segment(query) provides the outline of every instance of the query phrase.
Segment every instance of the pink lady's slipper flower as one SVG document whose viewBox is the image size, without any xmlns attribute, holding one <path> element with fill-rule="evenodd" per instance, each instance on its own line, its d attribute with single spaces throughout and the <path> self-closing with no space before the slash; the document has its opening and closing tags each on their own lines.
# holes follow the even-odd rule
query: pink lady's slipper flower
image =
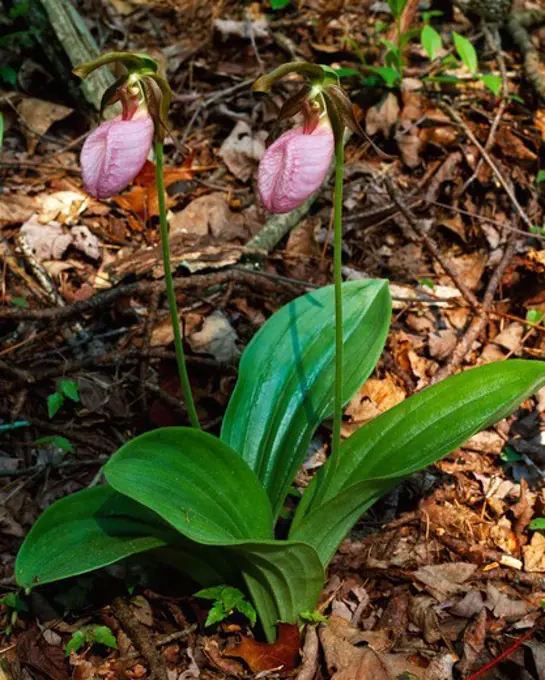
<svg viewBox="0 0 545 680">
<path fill-rule="evenodd" d="M 82 175 L 86 190 L 93 196 L 101 199 L 116 195 L 136 177 L 144 165 L 152 146 L 154 134 L 154 122 L 147 112 L 139 111 L 130 119 L 117 118 L 104 122 L 88 136 L 83 146 L 80 159 Z"/>
<path fill-rule="evenodd" d="M 302 127 L 291 130 L 280 136 L 266 151 L 260 163 L 258 173 L 258 188 L 261 199 L 266 208 L 273 213 L 287 213 L 299 206 L 323 183 L 332 159 L 334 148 L 334 134 L 328 122 L 322 122 L 310 133 L 306 133 Z"/>
</svg>

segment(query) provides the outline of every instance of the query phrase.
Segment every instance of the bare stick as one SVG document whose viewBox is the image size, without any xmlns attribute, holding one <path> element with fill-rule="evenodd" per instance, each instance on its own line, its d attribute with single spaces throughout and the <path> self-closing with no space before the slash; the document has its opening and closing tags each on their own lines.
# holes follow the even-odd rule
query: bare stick
<svg viewBox="0 0 545 680">
<path fill-rule="evenodd" d="M 476 297 L 459 278 L 448 262 L 445 261 L 438 247 L 435 242 L 422 228 L 419 222 L 400 197 L 390 177 L 385 176 L 384 179 L 387 190 L 391 198 L 408 221 L 410 225 L 416 233 L 423 241 L 433 257 L 436 259 L 469 304 L 475 308 L 480 308 L 480 303 Z"/>
<path fill-rule="evenodd" d="M 512 202 L 522 220 L 528 227 L 531 230 L 534 226 L 524 210 L 518 201 L 513 190 L 481 143 L 477 139 L 473 132 L 465 122 L 453 108 L 444 102 L 438 100 L 438 105 L 462 128 L 467 136 L 471 141 L 479 150 L 486 163 L 487 163 Z"/>
<path fill-rule="evenodd" d="M 502 258 L 492 276 L 489 282 L 484 296 L 480 314 L 473 319 L 460 342 L 456 346 L 447 365 L 440 369 L 434 377 L 434 383 L 444 379 L 455 371 L 461 364 L 470 350 L 473 344 L 483 329 L 487 321 L 487 314 L 492 305 L 494 297 L 499 286 L 503 275 L 514 254 L 516 241 L 514 235 L 511 234 Z"/>
</svg>

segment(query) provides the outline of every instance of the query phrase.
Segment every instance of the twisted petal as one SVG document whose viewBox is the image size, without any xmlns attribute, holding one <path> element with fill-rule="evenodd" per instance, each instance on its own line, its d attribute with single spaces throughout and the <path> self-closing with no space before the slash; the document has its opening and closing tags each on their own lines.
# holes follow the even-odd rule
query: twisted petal
<svg viewBox="0 0 545 680">
<path fill-rule="evenodd" d="M 150 115 L 136 115 L 132 120 L 116 119 L 104 122 L 88 136 L 82 148 L 80 160 L 83 180 L 88 193 L 97 198 L 108 198 L 120 192 L 138 175 L 146 160 L 152 145 L 154 130 L 154 125 Z"/>
<path fill-rule="evenodd" d="M 330 126 L 326 123 L 317 127 L 312 134 L 305 134 L 302 128 L 290 130 L 277 139 L 266 151 L 259 165 L 258 178 L 258 189 L 263 203 L 267 209 L 274 213 L 287 213 L 299 206 L 323 183 L 334 152 L 334 137 Z"/>
</svg>

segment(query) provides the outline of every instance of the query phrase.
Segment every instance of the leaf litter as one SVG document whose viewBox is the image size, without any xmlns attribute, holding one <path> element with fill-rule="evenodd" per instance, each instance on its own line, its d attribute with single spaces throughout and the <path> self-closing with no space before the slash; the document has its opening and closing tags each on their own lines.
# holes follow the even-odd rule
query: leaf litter
<svg viewBox="0 0 545 680">
<path fill-rule="evenodd" d="M 160 416 L 175 425 L 186 422 L 176 404 L 172 340 L 159 287 L 157 204 L 151 161 L 127 192 L 107 203 L 84 195 L 77 173 L 77 146 L 69 146 L 81 133 L 74 102 L 55 91 L 47 101 L 35 85 L 11 108 L 0 105 L 7 118 L 1 169 L 0 242 L 4 259 L 1 308 L 21 311 L 21 318 L 2 318 L 0 359 L 17 371 L 0 372 L 0 415 L 3 424 L 26 419 L 24 438 L 14 430 L 1 435 L 0 585 L 9 593 L 14 591 L 13 562 L 20 540 L 42 508 L 56 498 L 100 481 L 100 466 L 121 441 Z M 420 89 L 426 64 L 416 41 L 408 46 L 408 75 L 402 91 L 375 91 L 352 85 L 367 132 L 391 158 L 378 159 L 356 139 L 347 144 L 347 232 L 343 246 L 346 277 L 388 276 L 394 300 L 394 321 L 380 365 L 347 407 L 343 430 L 346 435 L 448 371 L 513 356 L 542 359 L 545 348 L 543 324 L 528 325 L 530 311 L 544 312 L 543 188 L 537 180 L 543 142 L 543 106 L 523 92 L 504 108 L 489 154 L 494 164 L 512 184 L 536 228 L 533 234 L 521 233 L 520 215 L 466 131 Z M 105 31 L 106 47 L 117 49 L 128 35 L 139 51 L 158 51 L 180 100 L 170 123 L 173 137 L 188 149 L 184 161 L 171 145 L 166 178 L 176 266 L 188 284 L 197 271 L 206 278 L 178 291 L 190 371 L 202 420 L 216 428 L 234 383 L 233 364 L 265 318 L 306 287 L 331 281 L 330 194 L 326 190 L 288 238 L 261 256 L 261 279 L 240 268 L 246 243 L 268 221 L 254 194 L 255 171 L 266 141 L 261 120 L 273 114 L 238 86 L 293 53 L 300 58 L 359 69 L 345 37 L 381 58 L 372 36 L 377 20 L 389 20 L 386 5 L 301 3 L 278 15 L 254 3 L 247 8 L 206 2 L 186 3 L 108 0 L 107 24 L 84 1 L 77 6 L 93 31 Z M 467 677 L 496 659 L 527 631 L 533 635 L 489 672 L 493 678 L 542 678 L 545 650 L 540 630 L 545 592 L 545 536 L 529 522 L 545 515 L 542 395 L 525 403 L 517 414 L 479 435 L 426 472 L 409 479 L 369 511 L 335 557 L 319 606 L 329 622 L 318 624 L 314 677 L 349 679 L 369 677 L 438 680 Z M 37 589 L 2 640 L 2 672 L 9 678 L 17 662 L 34 678 L 145 678 L 155 671 L 112 612 L 107 594 L 121 577 L 137 585 L 130 611 L 166 664 L 169 678 L 282 675 L 299 664 L 299 633 L 271 648 L 252 638 L 237 617 L 221 625 L 215 635 L 203 629 L 206 613 L 183 583 L 176 592 L 124 567 L 43 594 Z M 464 124 L 484 146 L 500 101 L 480 88 L 454 101 Z M 469 290 L 485 308 L 486 289 L 512 238 L 514 251 L 486 309 L 486 322 L 454 367 L 453 358 L 477 315 L 461 290 Z M 79 626 L 108 625 L 119 640 L 119 651 L 90 647 L 65 659 L 63 647 Z M 83 400 L 49 421 L 45 405 L 58 377 L 76 375 Z M 381 188 L 381 173 L 392 173 L 403 198 L 439 249 L 439 261 Z M 91 304 L 81 316 L 44 322 L 23 313 L 42 311 L 53 290 L 66 307 L 87 299 Z M 72 442 L 73 453 L 47 457 L 36 440 L 54 431 Z M 515 93 L 521 57 L 510 48 L 509 85 Z M 315 437 L 312 471 L 324 461 L 324 432 Z M 5 632 L 14 615 L 11 607 L 1 604 L 0 626 Z M 21 235 L 32 245 L 37 265 L 19 248 Z M 461 12 L 457 17 L 469 37 L 477 33 Z M 481 56 L 490 69 L 500 69 L 495 55 Z M 104 290 L 113 296 L 107 305 L 99 302 Z"/>
</svg>

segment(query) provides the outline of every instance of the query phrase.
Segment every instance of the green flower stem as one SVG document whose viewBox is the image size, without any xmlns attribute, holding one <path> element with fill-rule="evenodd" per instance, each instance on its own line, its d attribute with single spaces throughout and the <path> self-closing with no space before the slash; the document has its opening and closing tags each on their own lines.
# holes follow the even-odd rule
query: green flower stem
<svg viewBox="0 0 545 680">
<path fill-rule="evenodd" d="M 154 141 L 154 148 L 156 159 L 156 178 L 158 197 L 163 260 L 166 289 L 171 318 L 178 369 L 182 394 L 192 427 L 200 428 L 197 414 L 191 390 L 184 353 L 178 315 L 177 303 L 175 294 L 170 261 L 170 250 L 166 211 L 165 192 L 163 172 L 163 141 Z"/>
<path fill-rule="evenodd" d="M 339 462 L 341 439 L 341 431 L 343 400 L 343 317 L 342 294 L 342 210 L 343 188 L 344 148 L 343 134 L 337 136 L 335 144 L 335 177 L 334 200 L 334 282 L 335 304 L 335 377 L 334 412 L 330 477 L 331 479 Z"/>
</svg>

